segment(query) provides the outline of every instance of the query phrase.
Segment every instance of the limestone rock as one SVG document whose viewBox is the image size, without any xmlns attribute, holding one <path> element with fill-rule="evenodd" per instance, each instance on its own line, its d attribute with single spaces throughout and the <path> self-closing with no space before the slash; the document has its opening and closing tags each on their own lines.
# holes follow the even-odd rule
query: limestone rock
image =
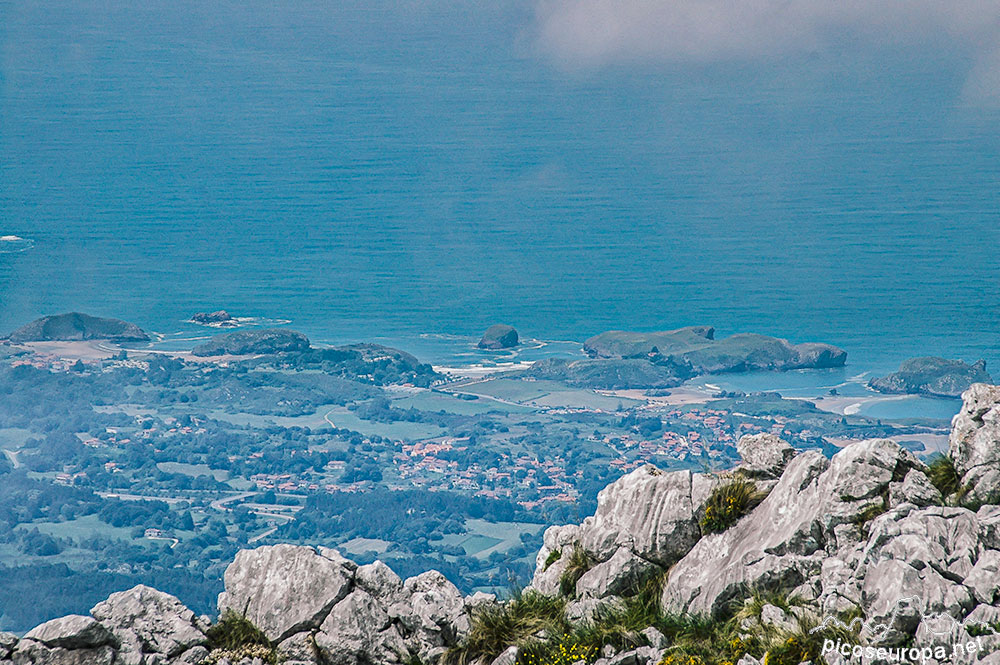
<svg viewBox="0 0 1000 665">
<path fill-rule="evenodd" d="M 663 649 L 669 646 L 669 641 L 664 634 L 654 627 L 650 626 L 639 633 L 648 641 L 649 645 L 657 649 Z"/>
<path fill-rule="evenodd" d="M 189 649 L 184 652 L 174 660 L 169 665 L 202 665 L 209 655 L 209 650 L 203 646 L 196 646 Z"/>
<path fill-rule="evenodd" d="M 0 659 L 6 658 L 18 642 L 18 637 L 12 633 L 0 632 Z"/>
<path fill-rule="evenodd" d="M 778 477 L 795 454 L 794 448 L 778 436 L 767 433 L 747 435 L 740 438 L 736 447 L 742 459 L 739 469 L 751 477 L 774 478 Z"/>
<path fill-rule="evenodd" d="M 568 603 L 566 607 L 566 615 L 568 620 L 573 623 L 584 623 L 591 622 L 596 614 L 600 612 L 619 610 L 624 608 L 623 600 L 619 597 L 613 596 L 601 598 L 584 597 Z"/>
<path fill-rule="evenodd" d="M 665 567 L 671 565 L 685 555 L 698 540 L 700 533 L 691 498 L 692 477 L 690 471 L 663 472 L 651 465 L 646 465 L 620 478 L 599 493 L 597 510 L 593 516 L 586 518 L 580 527 L 580 543 L 597 561 L 606 561 L 621 547 L 627 547 L 636 555 Z"/>
<path fill-rule="evenodd" d="M 962 485 L 971 487 L 965 499 L 970 503 L 981 503 L 992 502 L 1000 497 L 1000 386 L 976 383 L 962 394 L 963 404 L 961 410 L 952 420 L 952 429 L 949 440 L 949 454 L 961 479 Z"/>
<path fill-rule="evenodd" d="M 406 600 L 389 608 L 389 614 L 398 619 L 408 638 L 415 643 L 421 660 L 425 662 L 436 659 L 449 647 L 457 643 L 469 630 L 469 619 L 461 592 L 438 571 L 429 571 L 404 581 L 404 592 Z"/>
<path fill-rule="evenodd" d="M 46 622 L 34 628 L 24 635 L 24 639 L 40 643 L 49 648 L 59 647 L 67 649 L 83 649 L 100 647 L 106 645 L 117 645 L 114 635 L 104 626 L 92 617 L 79 615 L 69 615 Z"/>
<path fill-rule="evenodd" d="M 388 605 L 396 602 L 400 599 L 403 589 L 403 580 L 383 562 L 378 560 L 373 563 L 358 567 L 355 574 L 355 584 Z"/>
<path fill-rule="evenodd" d="M 886 625 L 885 642 L 898 643 L 914 632 L 922 617 L 934 614 L 947 615 L 959 621 L 974 607 L 975 601 L 970 590 L 960 582 L 973 572 L 975 563 L 980 557 L 979 530 L 975 514 L 961 508 L 935 506 L 909 512 L 903 517 L 890 513 L 875 520 L 856 573 L 862 578 L 862 606 L 867 617 Z"/>
<path fill-rule="evenodd" d="M 943 499 L 940 493 L 930 482 L 926 475 L 918 469 L 912 469 L 907 473 L 902 482 L 898 483 L 890 483 L 890 505 L 894 507 L 903 503 L 911 503 L 918 507 L 922 507 L 942 504 Z"/>
<path fill-rule="evenodd" d="M 545 595 L 555 595 L 559 593 L 560 579 L 567 566 L 572 551 L 579 539 L 580 527 L 576 525 L 551 526 L 546 529 L 543 535 L 543 544 L 536 557 L 536 566 L 531 586 L 535 590 Z"/>
<path fill-rule="evenodd" d="M 334 606 L 316 634 L 315 642 L 324 660 L 332 665 L 355 665 L 359 663 L 402 663 L 405 659 L 407 649 L 402 637 L 392 623 L 392 619 L 373 597 L 362 589 L 356 589 Z"/>
<path fill-rule="evenodd" d="M 130 590 L 113 594 L 105 601 L 95 606 L 91 611 L 92 615 L 110 629 L 121 644 L 121 650 L 142 653 L 157 653 L 172 657 L 205 641 L 205 634 L 195 626 L 196 619 L 193 612 L 184 606 L 177 598 L 144 585 L 139 585 Z"/>
<path fill-rule="evenodd" d="M 508 648 L 496 658 L 492 661 L 491 665 L 516 665 L 519 649 L 515 646 L 508 647 Z"/>
<path fill-rule="evenodd" d="M 655 570 L 657 566 L 639 557 L 626 547 L 622 546 L 607 561 L 597 564 L 581 576 L 576 585 L 576 593 L 582 597 L 602 598 L 608 596 L 620 596 L 633 589 L 650 573 Z"/>
<path fill-rule="evenodd" d="M 15 665 L 112 665 L 115 661 L 115 649 L 109 645 L 100 646 L 92 648 L 79 648 L 69 649 L 62 647 L 49 647 L 39 642 L 29 639 L 22 639 L 10 658 Z"/>
<path fill-rule="evenodd" d="M 273 641 L 280 641 L 298 632 L 319 628 L 333 606 L 350 592 L 353 580 L 353 572 L 339 561 L 323 555 L 312 548 L 282 544 L 240 551 L 224 573 L 225 591 L 220 594 L 218 603 L 220 614 L 228 610 L 243 613 Z"/>
<path fill-rule="evenodd" d="M 920 461 L 890 440 L 871 440 L 851 444 L 828 461 L 818 451 L 807 451 L 793 458 L 768 497 L 747 516 L 725 532 L 705 536 L 672 570 L 664 589 L 663 604 L 670 609 L 700 613 L 720 611 L 728 601 L 746 587 L 762 586 L 790 589 L 819 574 L 825 557 L 857 545 L 860 540 L 857 522 L 874 508 L 885 509 L 883 495 L 887 493 L 891 482 L 902 480 L 909 470 L 920 467 Z"/>
<path fill-rule="evenodd" d="M 972 570 L 963 582 L 965 586 L 969 587 L 976 598 L 979 602 L 988 605 L 994 605 L 1000 598 L 1000 551 L 994 550 L 985 550 L 980 556 Z"/>
<path fill-rule="evenodd" d="M 320 662 L 320 654 L 312 632 L 300 632 L 279 643 L 277 647 L 279 662 L 286 664 L 304 664 L 313 665 Z"/>
</svg>

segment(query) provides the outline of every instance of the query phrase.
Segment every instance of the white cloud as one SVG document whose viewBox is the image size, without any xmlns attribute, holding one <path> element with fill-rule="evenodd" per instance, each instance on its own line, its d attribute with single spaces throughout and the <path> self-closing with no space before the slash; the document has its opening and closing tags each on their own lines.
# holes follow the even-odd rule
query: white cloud
<svg viewBox="0 0 1000 665">
<path fill-rule="evenodd" d="M 853 48 L 859 41 L 877 46 L 918 46 L 939 45 L 966 51 L 980 70 L 969 83 L 970 92 L 993 97 L 998 93 L 988 87 L 998 83 L 995 65 L 1000 67 L 1000 58 L 994 49 L 1000 42 L 1000 0 L 536 0 L 536 38 L 540 49 L 567 65 L 593 66 L 620 60 L 687 61 L 722 61 L 732 59 L 764 59 L 821 49 L 835 52 L 840 48 Z"/>
</svg>

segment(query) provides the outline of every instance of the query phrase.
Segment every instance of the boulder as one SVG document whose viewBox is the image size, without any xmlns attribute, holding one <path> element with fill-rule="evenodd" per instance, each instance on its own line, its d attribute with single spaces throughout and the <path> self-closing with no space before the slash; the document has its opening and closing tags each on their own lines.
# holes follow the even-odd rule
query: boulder
<svg viewBox="0 0 1000 665">
<path fill-rule="evenodd" d="M 66 649 L 84 649 L 101 647 L 107 645 L 117 646 L 117 641 L 112 633 L 104 626 L 92 617 L 79 615 L 70 615 L 46 622 L 34 628 L 24 635 L 24 639 L 36 642 L 50 648 L 60 647 Z"/>
<path fill-rule="evenodd" d="M 62 647 L 49 647 L 40 642 L 29 639 L 22 639 L 10 657 L 14 665 L 111 665 L 115 662 L 116 652 L 112 646 L 107 645 L 91 648 L 79 648 L 69 649 Z"/>
<path fill-rule="evenodd" d="M 519 339 L 517 331 L 511 326 L 502 324 L 496 324 L 489 327 L 484 333 L 477 346 L 481 349 L 495 350 L 506 349 L 516 347 L 519 343 Z"/>
<path fill-rule="evenodd" d="M 658 569 L 658 566 L 636 555 L 627 547 L 620 547 L 609 559 L 596 565 L 582 575 L 576 585 L 576 594 L 582 597 L 601 598 L 609 596 L 621 596 L 634 589 L 651 573 Z"/>
<path fill-rule="evenodd" d="M 494 659 L 490 665 L 516 665 L 518 657 L 518 646 L 510 646 L 502 653 L 498 657 Z"/>
<path fill-rule="evenodd" d="M 341 561 L 342 557 L 334 550 L 326 550 L 326 556 L 313 548 L 282 544 L 240 551 L 226 570 L 224 576 L 225 591 L 219 595 L 218 605 L 220 614 L 228 610 L 243 614 L 266 634 L 271 641 L 279 642 L 298 632 L 318 629 L 332 608 L 350 592 L 353 584 L 353 570 Z"/>
<path fill-rule="evenodd" d="M 779 477 L 787 464 L 795 455 L 795 451 L 792 446 L 778 436 L 767 433 L 747 435 L 740 438 L 736 446 L 742 460 L 738 469 L 750 477 L 769 478 L 775 478 Z"/>
<path fill-rule="evenodd" d="M 309 632 L 300 632 L 279 643 L 276 647 L 279 662 L 285 665 L 316 665 L 322 661 L 323 656 L 317 647 L 314 634 Z"/>
<path fill-rule="evenodd" d="M 113 594 L 105 601 L 95 606 L 91 611 L 92 616 L 110 629 L 120 643 L 122 652 L 145 653 L 155 653 L 173 657 L 205 641 L 205 635 L 196 625 L 196 616 L 175 597 L 144 585 L 139 585 L 129 590 Z"/>
<path fill-rule="evenodd" d="M 995 605 L 1000 598 L 1000 551 L 994 550 L 986 550 L 979 557 L 970 573 L 963 579 L 963 584 L 970 589 L 978 602 L 987 605 Z"/>
<path fill-rule="evenodd" d="M 890 506 L 894 507 L 904 503 L 910 503 L 918 507 L 922 507 L 943 504 L 943 498 L 938 490 L 933 486 L 925 473 L 918 469 L 912 469 L 907 473 L 902 482 L 896 482 L 890 483 Z"/>
<path fill-rule="evenodd" d="M 535 571 L 531 584 L 533 589 L 545 595 L 555 595 L 559 593 L 561 576 L 566 569 L 573 549 L 579 541 L 580 527 L 576 525 L 549 526 L 544 532 L 542 546 L 537 554 Z"/>
<path fill-rule="evenodd" d="M 980 504 L 994 501 L 1000 497 L 1000 386 L 976 383 L 962 394 L 963 404 L 961 409 L 952 421 L 952 428 L 949 440 L 949 454 L 961 479 L 961 484 L 969 489 L 964 500 L 972 504 Z"/>
<path fill-rule="evenodd" d="M 170 663 L 170 665 L 203 665 L 207 659 L 210 653 L 206 647 L 200 646 L 196 646 L 187 650 Z"/>
<path fill-rule="evenodd" d="M 315 644 L 325 662 L 331 665 L 356 665 L 360 663 L 374 663 L 387 664 L 405 662 L 407 655 L 407 646 L 388 613 L 372 596 L 362 589 L 356 589 L 334 606 L 315 635 Z"/>
<path fill-rule="evenodd" d="M 689 471 L 663 472 L 651 465 L 646 465 L 620 478 L 598 494 L 598 505 L 594 515 L 585 519 L 579 529 L 580 544 L 597 562 L 606 561 L 621 547 L 627 548 L 637 556 L 664 567 L 669 566 L 685 555 L 698 540 L 700 532 L 691 497 L 692 487 L 692 475 Z"/>
<path fill-rule="evenodd" d="M 0 660 L 5 659 L 14 648 L 18 641 L 18 637 L 12 633 L 0 632 Z"/>
<path fill-rule="evenodd" d="M 403 580 L 383 562 L 377 560 L 372 563 L 358 567 L 355 573 L 355 584 L 385 604 L 390 605 L 401 600 L 403 589 Z"/>
<path fill-rule="evenodd" d="M 432 570 L 406 580 L 403 587 L 404 600 L 390 607 L 388 613 L 399 622 L 403 632 L 422 661 L 429 662 L 438 658 L 449 646 L 453 646 L 467 634 L 470 625 L 464 598 L 459 590 L 440 573 Z"/>
</svg>

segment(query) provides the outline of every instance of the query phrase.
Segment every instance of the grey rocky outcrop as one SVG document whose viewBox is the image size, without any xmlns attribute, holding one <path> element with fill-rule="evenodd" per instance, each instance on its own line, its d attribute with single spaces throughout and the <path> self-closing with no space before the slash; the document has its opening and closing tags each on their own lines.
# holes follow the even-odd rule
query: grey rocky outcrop
<svg viewBox="0 0 1000 665">
<path fill-rule="evenodd" d="M 576 584 L 578 592 L 594 598 L 620 593 L 650 570 L 671 565 L 687 553 L 700 536 L 691 471 L 664 472 L 651 465 L 646 465 L 617 480 L 599 493 L 597 511 L 581 524 L 549 527 L 543 537 L 543 546 L 536 558 L 536 568 L 531 587 L 543 593 L 558 593 L 560 581 L 576 549 L 581 549 L 593 565 Z"/>
<path fill-rule="evenodd" d="M 795 450 L 791 445 L 776 435 L 767 433 L 747 435 L 740 438 L 736 446 L 742 460 L 738 468 L 742 472 L 747 476 L 772 479 L 779 477 L 787 464 L 795 455 Z"/>
<path fill-rule="evenodd" d="M 854 546 L 861 540 L 857 521 L 874 512 L 888 509 L 890 483 L 904 479 L 909 470 L 923 466 L 913 455 L 890 440 L 871 440 L 850 445 L 829 460 L 817 451 L 807 451 L 794 458 L 768 496 L 753 512 L 726 531 L 704 537 L 673 568 L 664 589 L 663 602 L 666 607 L 680 611 L 703 613 L 718 612 L 744 588 L 759 586 L 794 588 L 820 572 L 824 558 L 844 548 Z"/>
<path fill-rule="evenodd" d="M 281 544 L 240 551 L 226 570 L 224 576 L 225 590 L 219 597 L 218 604 L 220 613 L 231 611 L 244 615 L 264 632 L 271 641 L 281 641 L 296 633 L 317 629 L 337 602 L 346 597 L 351 589 L 354 571 L 349 563 L 338 554 L 327 556 L 312 548 Z"/>
<path fill-rule="evenodd" d="M 961 486 L 968 488 L 964 501 L 972 504 L 989 502 L 1000 498 L 1000 386 L 981 384 L 973 384 L 962 396 L 963 401 L 962 408 L 952 421 L 952 428 L 949 440 L 949 454 L 961 479 Z"/>
<path fill-rule="evenodd" d="M 130 590 L 113 594 L 105 601 L 95 606 L 91 611 L 91 615 L 109 629 L 120 643 L 119 661 L 124 665 L 141 665 L 144 654 L 160 654 L 173 657 L 205 642 L 206 636 L 198 626 L 194 613 L 173 596 L 144 585 L 138 585 Z"/>
<path fill-rule="evenodd" d="M 241 551 L 225 573 L 226 589 L 219 598 L 220 613 L 229 610 L 243 612 L 276 643 L 287 662 L 318 663 L 404 663 L 416 656 L 429 663 L 464 636 L 469 626 L 468 614 L 471 603 L 490 602 L 482 597 L 466 598 L 440 573 L 433 570 L 403 581 L 381 561 L 359 567 L 332 549 L 279 545 Z"/>
</svg>

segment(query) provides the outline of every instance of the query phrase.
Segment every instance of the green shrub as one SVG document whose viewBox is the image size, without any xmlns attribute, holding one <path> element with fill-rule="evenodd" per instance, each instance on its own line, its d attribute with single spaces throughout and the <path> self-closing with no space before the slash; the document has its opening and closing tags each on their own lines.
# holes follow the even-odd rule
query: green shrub
<svg viewBox="0 0 1000 665">
<path fill-rule="evenodd" d="M 583 575 L 592 568 L 595 562 L 591 556 L 581 546 L 575 545 L 567 562 L 567 566 L 560 578 L 560 592 L 565 596 L 570 597 L 574 597 L 576 593 L 576 584 Z"/>
<path fill-rule="evenodd" d="M 278 662 L 276 649 L 264 632 L 243 615 L 228 608 L 218 622 L 207 630 L 208 646 L 211 651 L 208 661 L 214 663 L 225 659 L 234 663 L 244 658 L 259 658 L 266 663 L 274 664 Z"/>
<path fill-rule="evenodd" d="M 726 530 L 754 508 L 766 497 L 766 493 L 758 491 L 754 482 L 740 476 L 735 476 L 728 482 L 718 486 L 712 490 L 701 518 L 700 523 L 703 533 L 717 533 Z"/>
</svg>

